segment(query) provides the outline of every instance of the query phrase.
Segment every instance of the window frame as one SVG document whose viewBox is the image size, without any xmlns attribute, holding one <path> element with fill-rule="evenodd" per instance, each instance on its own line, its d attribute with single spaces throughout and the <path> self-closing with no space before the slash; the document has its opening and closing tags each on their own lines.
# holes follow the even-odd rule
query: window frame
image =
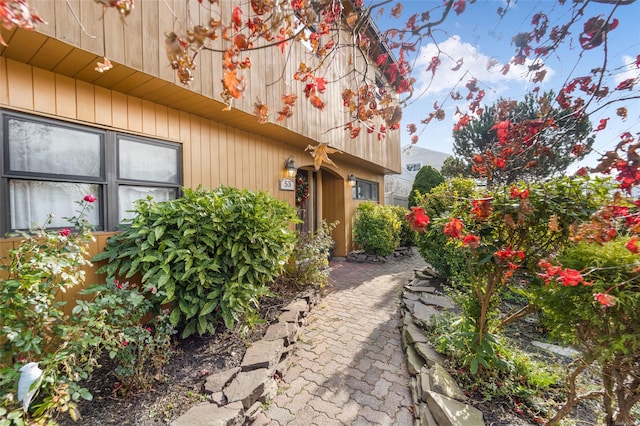
<svg viewBox="0 0 640 426">
<path fill-rule="evenodd" d="M 372 181 L 356 178 L 356 183 L 352 189 L 352 199 L 360 201 L 369 201 L 380 202 L 380 196 L 379 192 L 380 186 L 379 182 Z M 358 197 L 358 188 L 362 186 L 363 187 L 367 187 L 369 192 L 373 196 Z M 376 194 L 374 199 L 373 194 Z"/>
<path fill-rule="evenodd" d="M 181 189 L 183 182 L 183 148 L 181 143 L 166 141 L 135 135 L 118 130 L 88 126 L 51 118 L 44 117 L 7 110 L 0 109 L 0 131 L 2 148 L 0 150 L 1 181 L 0 186 L 0 232 L 4 234 L 22 229 L 11 229 L 10 181 L 15 180 L 92 184 L 100 185 L 100 194 L 94 194 L 100 199 L 98 215 L 100 224 L 95 227 L 96 231 L 115 231 L 127 225 L 119 222 L 119 201 L 118 192 L 120 186 L 140 186 L 158 188 L 174 188 L 176 198 L 181 197 Z M 100 135 L 100 177 L 20 171 L 11 170 L 9 162 L 10 150 L 8 123 L 12 119 L 27 121 Z M 176 151 L 176 168 L 177 178 L 175 183 L 132 179 L 120 179 L 119 150 L 119 139 L 125 139 L 130 141 L 173 149 Z"/>
</svg>

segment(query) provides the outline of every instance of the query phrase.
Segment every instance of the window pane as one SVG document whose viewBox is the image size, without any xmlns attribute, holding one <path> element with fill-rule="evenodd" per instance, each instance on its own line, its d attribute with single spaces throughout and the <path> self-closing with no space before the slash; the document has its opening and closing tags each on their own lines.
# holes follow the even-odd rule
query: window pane
<svg viewBox="0 0 640 426">
<path fill-rule="evenodd" d="M 378 185 L 377 183 L 373 183 L 372 185 L 371 183 L 371 199 L 375 201 L 378 201 Z"/>
<path fill-rule="evenodd" d="M 47 123 L 26 121 L 9 117 L 8 122 L 9 150 L 10 171 L 18 171 L 50 174 L 101 177 L 101 135 L 76 129 L 60 127 Z"/>
<path fill-rule="evenodd" d="M 100 185 L 93 184 L 70 183 L 12 180 L 9 184 L 10 195 L 11 229 L 30 229 L 44 225 L 49 215 L 54 214 L 52 222 L 48 227 L 67 227 L 72 225 L 64 217 L 78 216 L 79 205 L 75 202 L 82 200 L 85 195 L 91 194 L 96 196 L 100 195 Z M 86 217 L 89 222 L 95 226 L 99 225 L 99 200 L 93 203 L 93 208 L 88 210 Z"/>
<path fill-rule="evenodd" d="M 135 214 L 131 211 L 134 207 L 134 203 L 136 200 L 143 199 L 150 195 L 153 197 L 154 201 L 164 201 L 176 198 L 176 189 L 172 188 L 157 188 L 133 186 L 121 186 L 118 188 L 119 222 L 121 223 L 126 219 L 134 218 Z"/>
<path fill-rule="evenodd" d="M 179 183 L 178 176 L 178 150 L 170 147 L 146 143 L 137 142 L 129 140 L 119 139 L 119 179 L 125 179 L 174 183 Z"/>
</svg>

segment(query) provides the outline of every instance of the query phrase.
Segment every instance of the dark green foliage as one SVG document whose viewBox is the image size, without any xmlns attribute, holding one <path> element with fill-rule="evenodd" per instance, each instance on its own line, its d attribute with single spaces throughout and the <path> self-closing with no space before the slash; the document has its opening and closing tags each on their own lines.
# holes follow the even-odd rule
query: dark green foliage
<svg viewBox="0 0 640 426">
<path fill-rule="evenodd" d="M 430 192 L 435 187 L 444 182 L 444 179 L 440 172 L 431 166 L 423 166 L 416 175 L 408 201 L 408 207 L 417 206 L 416 200 L 417 192 L 420 194 L 425 194 Z"/>
<path fill-rule="evenodd" d="M 285 203 L 264 192 L 254 192 L 219 186 L 216 190 L 185 189 L 183 198 L 164 202 L 138 201 L 135 208 L 136 214 L 129 228 L 108 240 L 106 249 L 93 260 L 109 260 L 99 271 L 111 277 L 121 276 L 127 278 L 140 274 L 142 286 L 155 293 L 154 300 L 159 304 L 172 303 L 171 324 L 183 326 L 183 338 L 192 334 L 213 333 L 220 319 L 229 328 L 233 328 L 235 321 L 255 313 L 259 298 L 269 293 L 268 283 L 281 272 L 294 247 L 296 237 L 291 225 L 295 220 L 295 210 Z"/>
<path fill-rule="evenodd" d="M 289 262 L 286 267 L 283 276 L 298 285 L 307 285 L 323 287 L 327 284 L 329 276 L 329 252 L 335 243 L 331 236 L 331 232 L 337 227 L 338 222 L 328 224 L 323 220 L 318 229 L 314 232 L 304 233 L 300 235 Z"/>
<path fill-rule="evenodd" d="M 554 92 L 548 92 L 537 98 L 532 94 L 527 94 L 524 100 L 517 103 L 516 107 L 510 111 L 506 117 L 498 117 L 499 105 L 509 101 L 501 99 L 485 109 L 482 115 L 468 125 L 453 132 L 454 142 L 454 151 L 456 158 L 464 162 L 470 169 L 474 155 L 483 155 L 488 151 L 494 155 L 504 157 L 501 153 L 504 148 L 498 141 L 495 130 L 491 130 L 497 121 L 508 120 L 514 123 L 521 123 L 531 120 L 541 120 L 553 119 L 555 125 L 538 134 L 531 146 L 519 155 L 506 156 L 507 163 L 504 168 L 494 170 L 492 183 L 511 183 L 521 180 L 527 181 L 540 180 L 563 173 L 570 164 L 581 159 L 590 152 L 594 139 L 591 133 L 591 125 L 586 115 L 576 119 L 572 111 L 553 108 L 549 106 L 555 98 Z M 578 155 L 571 153 L 576 143 L 584 146 L 583 152 Z M 535 167 L 527 166 L 533 161 L 537 162 Z"/>
<path fill-rule="evenodd" d="M 444 178 L 468 177 L 472 177 L 471 165 L 462 159 L 455 157 L 447 157 L 444 162 L 441 169 L 441 173 Z"/>
<path fill-rule="evenodd" d="M 410 226 L 408 221 L 406 220 L 406 216 L 409 212 L 409 210 L 401 206 L 388 206 L 389 209 L 395 214 L 401 225 L 400 230 L 400 237 L 399 246 L 406 247 L 411 247 L 415 245 L 416 236 L 416 232 Z"/>
<path fill-rule="evenodd" d="M 399 244 L 400 238 L 400 229 L 401 225 L 395 214 L 389 207 L 383 206 L 369 202 L 363 202 L 357 206 L 354 227 L 354 242 L 367 253 L 376 255 L 385 256 L 393 253 Z"/>
</svg>

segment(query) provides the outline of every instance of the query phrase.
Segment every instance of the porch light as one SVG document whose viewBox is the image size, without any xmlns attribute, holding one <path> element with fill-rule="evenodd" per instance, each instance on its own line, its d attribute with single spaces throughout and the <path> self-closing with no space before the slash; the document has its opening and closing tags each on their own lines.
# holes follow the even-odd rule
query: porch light
<svg viewBox="0 0 640 426">
<path fill-rule="evenodd" d="M 354 174 L 349 174 L 347 178 L 347 183 L 348 183 L 350 187 L 354 187 L 356 184 L 356 178 Z"/>
<path fill-rule="evenodd" d="M 292 178 L 296 176 L 297 171 L 297 167 L 295 163 L 295 161 L 292 156 L 288 156 L 290 157 L 286 160 L 285 167 L 287 176 Z"/>
</svg>

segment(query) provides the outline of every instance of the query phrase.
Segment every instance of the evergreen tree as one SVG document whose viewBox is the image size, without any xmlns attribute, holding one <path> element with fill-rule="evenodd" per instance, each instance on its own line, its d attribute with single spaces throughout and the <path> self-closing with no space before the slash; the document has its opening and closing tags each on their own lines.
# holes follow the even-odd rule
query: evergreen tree
<svg viewBox="0 0 640 426">
<path fill-rule="evenodd" d="M 422 194 L 428 193 L 435 187 L 444 182 L 444 179 L 441 173 L 436 169 L 431 166 L 423 166 L 416 175 L 408 201 L 408 206 L 411 207 L 416 205 L 416 191 Z"/>
</svg>

